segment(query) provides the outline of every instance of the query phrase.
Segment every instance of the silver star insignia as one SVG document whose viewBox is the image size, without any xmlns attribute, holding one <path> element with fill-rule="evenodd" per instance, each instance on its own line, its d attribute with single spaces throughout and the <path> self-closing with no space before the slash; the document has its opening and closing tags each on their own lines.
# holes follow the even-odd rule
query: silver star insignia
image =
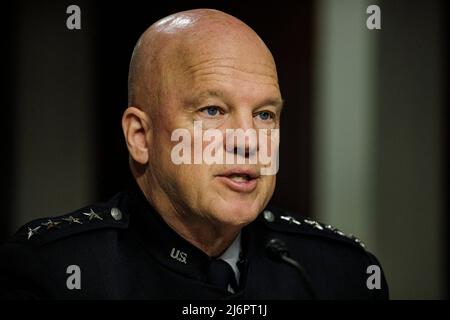
<svg viewBox="0 0 450 320">
<path fill-rule="evenodd" d="M 347 235 L 338 229 L 330 225 L 325 225 L 325 228 L 339 235 L 347 238 L 354 241 L 354 242 L 358 244 L 363 248 L 365 248 L 365 244 L 362 241 L 352 234 Z"/>
<path fill-rule="evenodd" d="M 365 248 L 365 244 L 358 238 L 352 234 L 351 234 L 347 237 L 352 240 L 358 244 L 362 247 Z"/>
<path fill-rule="evenodd" d="M 56 221 L 51 221 L 49 218 L 48 222 L 43 223 L 40 225 L 47 227 L 47 230 L 54 228 L 59 228 L 58 225 L 62 222 Z"/>
<path fill-rule="evenodd" d="M 293 224 L 300 225 L 301 225 L 301 222 L 300 222 L 291 216 L 280 216 L 280 218 L 286 221 L 290 224 L 295 223 Z"/>
<path fill-rule="evenodd" d="M 323 228 L 317 221 L 314 225 L 315 228 L 321 230 L 323 230 Z"/>
<path fill-rule="evenodd" d="M 92 210 L 91 208 L 89 213 L 83 213 L 84 215 L 89 216 L 89 220 L 91 220 L 95 218 L 96 219 L 103 220 L 103 218 L 98 215 L 98 214 L 93 211 L 93 208 Z"/>
<path fill-rule="evenodd" d="M 72 216 L 70 216 L 66 218 L 62 218 L 62 220 L 69 222 L 69 224 L 75 223 L 82 224 L 82 222 L 78 219 L 80 218 L 75 218 Z"/>
<path fill-rule="evenodd" d="M 304 222 L 312 226 L 317 229 L 322 230 L 323 230 L 323 227 L 317 222 L 313 220 L 304 219 Z"/>
<path fill-rule="evenodd" d="M 366 246 L 365 245 L 360 239 L 356 238 L 353 240 L 361 246 L 361 247 L 365 248 Z"/>
<path fill-rule="evenodd" d="M 341 231 L 336 229 L 335 233 L 341 236 L 346 237 L 346 235 Z"/>
<path fill-rule="evenodd" d="M 37 233 L 37 231 L 42 227 L 40 226 L 35 227 L 37 228 L 32 228 L 28 227 L 28 239 L 30 239 L 33 235 Z"/>
</svg>

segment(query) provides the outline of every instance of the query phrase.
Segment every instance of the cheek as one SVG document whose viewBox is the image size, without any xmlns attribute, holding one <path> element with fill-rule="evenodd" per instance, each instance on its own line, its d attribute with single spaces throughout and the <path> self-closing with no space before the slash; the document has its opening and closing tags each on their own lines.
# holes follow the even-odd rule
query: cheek
<svg viewBox="0 0 450 320">
<path fill-rule="evenodd" d="M 193 196 L 194 194 L 207 193 L 211 192 L 211 187 L 210 185 L 211 181 L 210 174 L 208 168 L 202 165 L 198 165 L 188 164 L 177 165 L 170 163 L 170 167 L 166 170 L 170 170 L 171 180 L 176 182 L 177 187 L 184 193 Z"/>
<path fill-rule="evenodd" d="M 261 185 L 263 190 L 261 190 L 261 193 L 264 193 L 264 196 L 266 196 L 270 199 L 275 189 L 276 181 L 276 176 L 274 175 L 266 176 L 265 176 L 261 179 L 263 180 Z"/>
</svg>

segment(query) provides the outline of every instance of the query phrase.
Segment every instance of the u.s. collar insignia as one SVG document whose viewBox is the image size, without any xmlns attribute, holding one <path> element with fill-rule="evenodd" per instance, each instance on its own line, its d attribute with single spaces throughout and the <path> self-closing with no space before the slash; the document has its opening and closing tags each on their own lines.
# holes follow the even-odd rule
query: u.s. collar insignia
<svg viewBox="0 0 450 320">
<path fill-rule="evenodd" d="M 187 253 L 181 251 L 173 247 L 170 253 L 170 257 L 182 263 L 186 264 L 187 262 Z"/>
</svg>

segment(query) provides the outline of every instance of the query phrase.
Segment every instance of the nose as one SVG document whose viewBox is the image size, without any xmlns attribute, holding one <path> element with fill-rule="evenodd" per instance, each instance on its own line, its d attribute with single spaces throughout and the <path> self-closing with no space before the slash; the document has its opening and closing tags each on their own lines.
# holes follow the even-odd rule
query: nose
<svg viewBox="0 0 450 320">
<path fill-rule="evenodd" d="M 226 153 L 230 153 L 243 158 L 249 158 L 256 155 L 259 148 L 258 143 L 258 133 L 255 129 L 252 112 L 245 112 L 241 111 L 232 116 L 225 130 L 225 141 L 224 145 Z"/>
</svg>

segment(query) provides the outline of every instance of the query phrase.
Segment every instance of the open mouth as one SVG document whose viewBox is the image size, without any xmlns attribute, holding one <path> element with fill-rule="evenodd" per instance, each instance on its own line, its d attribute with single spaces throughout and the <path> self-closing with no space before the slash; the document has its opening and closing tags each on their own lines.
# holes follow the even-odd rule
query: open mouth
<svg viewBox="0 0 450 320">
<path fill-rule="evenodd" d="M 254 191 L 256 188 L 259 177 L 260 176 L 253 172 L 242 172 L 242 170 L 237 170 L 237 172 L 232 171 L 216 176 L 223 184 L 233 191 L 247 193 Z"/>
<path fill-rule="evenodd" d="M 249 181 L 253 179 L 250 175 L 244 174 L 233 174 L 226 177 L 228 178 L 235 182 L 240 183 Z"/>
</svg>

